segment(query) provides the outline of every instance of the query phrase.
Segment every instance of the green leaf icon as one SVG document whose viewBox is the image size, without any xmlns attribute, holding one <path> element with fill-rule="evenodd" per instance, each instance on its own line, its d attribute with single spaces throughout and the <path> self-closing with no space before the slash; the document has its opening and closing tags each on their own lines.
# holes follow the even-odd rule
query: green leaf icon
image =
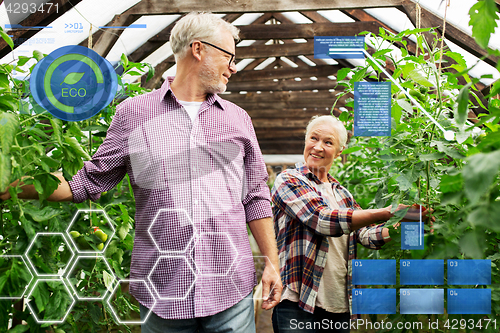
<svg viewBox="0 0 500 333">
<path fill-rule="evenodd" d="M 73 73 L 69 73 L 65 78 L 63 82 L 61 82 L 61 86 L 64 83 L 72 85 L 75 84 L 80 81 L 83 76 L 86 73 L 81 73 L 75 72 Z"/>
</svg>

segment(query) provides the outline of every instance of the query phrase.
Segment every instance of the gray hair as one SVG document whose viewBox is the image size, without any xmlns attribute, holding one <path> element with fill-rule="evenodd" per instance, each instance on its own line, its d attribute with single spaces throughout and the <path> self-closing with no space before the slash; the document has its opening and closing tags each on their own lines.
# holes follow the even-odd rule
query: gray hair
<svg viewBox="0 0 500 333">
<path fill-rule="evenodd" d="M 346 145 L 347 139 L 347 132 L 342 122 L 334 116 L 330 115 L 325 115 L 319 116 L 317 115 L 312 117 L 308 124 L 306 128 L 306 133 L 305 137 L 307 138 L 309 133 L 313 127 L 318 124 L 326 123 L 330 123 L 336 130 L 338 137 L 340 150 L 344 149 Z"/>
<path fill-rule="evenodd" d="M 230 23 L 220 18 L 214 14 L 205 12 L 191 12 L 179 20 L 172 29 L 170 36 L 170 44 L 176 60 L 183 58 L 186 54 L 191 43 L 196 40 L 211 42 L 215 44 L 220 42 L 220 29 L 224 29 L 231 33 L 235 40 L 239 40 L 239 29 Z"/>
</svg>

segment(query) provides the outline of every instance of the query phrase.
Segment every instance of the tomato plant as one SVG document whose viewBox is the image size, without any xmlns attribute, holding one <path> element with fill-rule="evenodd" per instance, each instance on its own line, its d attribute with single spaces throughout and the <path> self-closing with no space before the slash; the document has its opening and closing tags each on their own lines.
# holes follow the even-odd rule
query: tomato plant
<svg viewBox="0 0 500 333">
<path fill-rule="evenodd" d="M 419 203 L 432 208 L 436 222 L 425 226 L 425 250 L 401 250 L 400 228 L 393 227 L 401 218 L 394 217 L 386 225 L 391 228 L 390 234 L 394 240 L 379 251 L 367 251 L 360 247 L 360 258 L 386 259 L 490 259 L 492 263 L 492 285 L 468 287 L 491 289 L 491 320 L 500 320 L 500 221 L 498 217 L 500 213 L 500 111 L 496 95 L 500 90 L 500 82 L 496 82 L 493 86 L 486 105 L 482 102 L 474 85 L 480 80 L 469 76 L 465 61 L 460 54 L 438 48 L 437 38 L 431 46 L 418 34 L 432 29 L 407 30 L 395 35 L 381 29 L 379 36 L 370 33 L 370 40 L 376 50 L 372 57 L 384 67 L 387 62 L 393 66 L 393 78 L 430 113 L 444 129 L 456 132 L 455 139 L 451 141 L 444 139 L 443 132 L 424 114 L 393 84 L 391 105 L 392 131 L 390 137 L 353 137 L 344 153 L 349 154 L 346 164 L 339 163 L 334 165 L 331 171 L 336 178 L 349 189 L 364 208 L 379 208 L 391 204 L 395 207 L 400 203 L 408 204 Z M 346 89 L 338 96 L 354 92 L 354 83 L 362 80 L 389 81 L 371 60 L 367 60 L 367 65 L 339 71 L 338 76 L 339 85 Z M 404 322 L 415 322 L 438 318 L 443 324 L 448 319 L 478 319 L 486 317 L 481 315 L 448 315 L 445 310 L 445 315 L 404 315 Z M 417 56 L 410 54 L 405 47 L 397 51 L 392 45 L 397 42 L 404 44 L 403 37 L 416 36 L 417 48 L 423 51 Z M 468 119 L 469 112 L 476 107 L 474 101 L 489 112 L 480 114 L 474 119 Z M 347 123 L 347 129 L 353 129 L 353 111 L 341 113 L 340 118 Z M 402 321 L 403 315 L 397 314 L 382 318 L 392 321 L 396 328 L 396 322 Z M 452 61 L 443 64 L 440 70 L 441 51 Z M 464 286 L 451 286 L 446 284 L 435 288 L 464 288 Z M 496 332 L 499 328 L 491 326 L 481 331 Z M 346 107 L 355 107 L 352 98 Z M 372 320 L 377 320 L 377 315 L 370 315 Z"/>
<path fill-rule="evenodd" d="M 102 210 L 106 212 L 116 232 L 98 220 L 97 215 L 92 212 L 79 228 L 81 235 L 74 239 L 87 248 L 80 250 L 99 251 L 104 248 L 104 242 L 110 242 L 103 254 L 112 271 L 111 273 L 102 260 L 80 261 L 74 266 L 68 281 L 73 281 L 78 292 L 97 297 L 112 289 L 114 280 L 128 278 L 133 245 L 135 204 L 128 177 L 124 178 L 115 188 L 103 194 L 97 202 L 79 204 L 50 202 L 45 199 L 57 188 L 59 181 L 53 174 L 60 171 L 68 181 L 78 171 L 103 142 L 117 105 L 125 98 L 147 92 L 137 83 L 122 83 L 123 75 L 139 75 L 151 66 L 128 62 L 126 56 L 122 57 L 123 74 L 119 79 L 119 90 L 114 101 L 93 118 L 79 122 L 66 122 L 53 117 L 36 103 L 30 95 L 28 77 L 35 64 L 45 56 L 36 50 L 31 57 L 21 56 L 12 63 L 0 65 L 0 123 L 2 127 L 0 134 L 0 190 L 4 191 L 11 182 L 23 178 L 24 183 L 33 184 L 39 195 L 40 200 L 32 201 L 18 199 L 19 187 L 9 189 L 12 198 L 0 203 L 0 250 L 2 255 L 18 255 L 14 257 L 0 258 L 0 296 L 6 298 L 21 295 L 24 291 L 24 299 L 0 299 L 0 331 L 7 331 L 10 320 L 14 320 L 12 332 L 80 332 L 84 331 L 93 332 L 117 327 L 130 332 L 129 326 L 119 325 L 105 301 L 77 300 L 65 318 L 70 299 L 62 286 L 55 282 L 39 282 L 34 289 L 37 277 L 31 280 L 25 263 L 21 258 L 38 233 L 64 233 L 78 210 Z M 33 262 L 40 274 L 62 271 L 65 267 L 61 264 L 60 241 L 45 241 L 38 251 L 33 254 Z M 122 320 L 126 320 L 134 312 L 138 313 L 138 306 L 131 301 L 124 283 L 115 292 L 112 301 Z M 36 319 L 30 313 L 30 307 L 23 308 L 29 295 L 30 305 L 38 314 Z M 57 324 L 41 322 L 56 318 L 64 318 L 64 322 Z M 13 71 L 27 75 L 24 79 L 14 77 Z M 26 321 L 29 325 L 17 325 L 22 320 Z M 71 272 L 68 266 L 65 275 Z M 75 263 L 75 257 L 68 265 Z"/>
</svg>

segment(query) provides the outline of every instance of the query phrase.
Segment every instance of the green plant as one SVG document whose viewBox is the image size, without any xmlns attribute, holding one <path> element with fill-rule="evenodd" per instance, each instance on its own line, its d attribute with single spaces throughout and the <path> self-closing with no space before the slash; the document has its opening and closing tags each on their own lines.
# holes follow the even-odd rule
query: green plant
<svg viewBox="0 0 500 333">
<path fill-rule="evenodd" d="M 104 255 L 114 274 L 121 279 L 129 278 L 131 253 L 133 247 L 135 203 L 128 176 L 113 189 L 103 194 L 97 202 L 77 204 L 48 202 L 47 198 L 58 186 L 58 179 L 51 174 L 60 170 L 69 181 L 97 149 L 103 141 L 116 109 L 117 104 L 125 98 L 148 92 L 137 83 L 123 83 L 119 76 L 119 90 L 114 101 L 93 118 L 79 122 L 66 122 L 53 117 L 38 105 L 29 94 L 29 80 L 14 78 L 13 72 L 30 74 L 36 64 L 45 56 L 36 50 L 31 57 L 22 56 L 10 63 L 0 65 L 0 191 L 4 191 L 10 183 L 25 176 L 24 183 L 34 185 L 39 195 L 40 201 L 27 201 L 18 199 L 19 187 L 9 188 L 11 199 L 0 202 L 0 253 L 4 255 L 23 255 L 38 232 L 57 232 L 64 233 L 77 209 L 103 209 L 108 215 L 116 231 L 114 235 L 94 218 L 87 222 L 87 245 L 98 250 L 104 241 L 110 242 Z M 0 300 L 0 332 L 7 331 L 9 320 L 13 318 L 15 325 L 22 320 L 27 321 L 28 326 L 18 325 L 12 328 L 13 332 L 82 332 L 95 332 L 105 329 L 109 331 L 113 327 L 130 332 L 129 326 L 118 324 L 105 302 L 78 301 L 62 324 L 38 324 L 27 308 L 23 311 L 21 306 L 12 307 L 24 300 Z M 5 272 L 0 279 L 0 295 L 5 296 L 16 294 L 18 286 L 25 287 L 18 281 L 28 279 L 22 260 L 0 261 L 0 271 Z M 60 287 L 47 282 L 43 287 L 43 293 L 33 292 L 31 297 L 39 310 L 44 309 L 43 315 L 61 318 L 64 314 L 60 306 L 65 301 L 64 297 L 44 297 L 60 292 Z M 111 287 L 104 263 L 98 260 L 92 267 L 80 268 L 82 273 L 96 278 L 99 283 L 79 286 L 90 294 Z M 48 253 L 58 253 L 56 245 L 48 242 L 42 251 L 44 255 L 42 272 L 57 269 L 60 265 L 58 256 L 49 256 Z M 148 78 L 152 76 L 151 65 L 129 62 L 123 55 L 121 64 L 126 75 L 139 76 L 149 68 Z M 139 310 L 137 306 L 122 301 L 118 303 L 118 311 L 124 315 Z M 119 287 L 115 295 L 121 300 L 125 297 Z M 10 38 L 1 31 L 4 39 L 12 46 Z M 92 225 L 101 229 L 93 234 Z M 81 229 L 81 236 L 73 233 L 76 238 L 85 237 Z"/>
<path fill-rule="evenodd" d="M 493 98 L 500 90 L 499 80 L 494 84 L 488 97 L 488 104 L 484 106 L 474 85 L 479 79 L 470 77 L 464 59 L 460 54 L 438 48 L 438 39 L 431 46 L 419 34 L 433 29 L 408 30 L 395 35 L 381 29 L 378 37 L 370 32 L 376 51 L 372 57 L 384 67 L 387 61 L 394 67 L 392 77 L 413 96 L 437 121 L 441 126 L 456 133 L 456 138 L 452 141 L 445 140 L 441 131 L 406 98 L 396 86 L 392 84 L 392 132 L 390 137 L 384 138 L 354 137 L 344 153 L 349 154 L 347 163 L 334 165 L 331 171 L 341 184 L 345 184 L 364 208 L 374 208 L 389 205 L 420 203 L 433 209 L 433 215 L 436 219 L 431 233 L 429 223 L 425 227 L 425 250 L 400 250 L 400 228 L 393 227 L 402 217 L 395 217 L 385 224 L 391 228 L 391 237 L 395 240 L 387 245 L 380 251 L 367 251 L 360 248 L 360 258 L 385 259 L 492 259 L 492 284 L 486 287 L 492 290 L 492 315 L 403 315 L 406 323 L 439 319 L 443 324 L 448 319 L 474 319 L 487 318 L 500 321 L 500 222 L 498 218 L 500 211 L 500 112 L 498 100 Z M 354 92 L 354 82 L 362 80 L 389 81 L 369 59 L 367 65 L 339 71 L 338 76 L 339 85 L 345 88 L 339 96 Z M 391 45 L 398 42 L 406 46 L 403 36 L 417 35 L 417 47 L 422 51 L 419 56 L 411 55 L 405 47 L 401 49 L 401 55 L 397 57 Z M 478 122 L 467 121 L 469 111 L 474 107 L 473 100 L 490 112 L 477 116 Z M 352 128 L 353 112 L 343 112 L 339 118 L 348 124 L 348 129 Z M 398 314 L 382 318 L 395 324 L 404 318 Z M 438 64 L 441 59 L 441 52 L 454 61 L 443 64 L 441 72 Z M 487 329 L 483 328 L 480 332 L 498 332 L 492 325 Z M 352 99 L 346 106 L 354 107 Z M 377 320 L 377 315 L 372 315 L 371 320 Z M 404 332 L 392 328 L 391 332 Z"/>
</svg>

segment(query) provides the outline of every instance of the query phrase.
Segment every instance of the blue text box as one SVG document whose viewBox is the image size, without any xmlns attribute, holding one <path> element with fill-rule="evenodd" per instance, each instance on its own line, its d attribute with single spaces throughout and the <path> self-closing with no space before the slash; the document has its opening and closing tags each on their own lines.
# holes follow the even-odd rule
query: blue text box
<svg viewBox="0 0 500 333">
<path fill-rule="evenodd" d="M 352 289 L 352 308 L 354 314 L 396 314 L 396 289 Z"/>
<path fill-rule="evenodd" d="M 391 136 L 391 82 L 354 82 L 354 136 Z"/>
<path fill-rule="evenodd" d="M 449 314 L 491 314 L 491 289 L 448 289 L 447 294 L 447 310 Z"/>
<path fill-rule="evenodd" d="M 400 314 L 444 314 L 444 289 L 400 289 Z"/>
<path fill-rule="evenodd" d="M 365 59 L 364 51 L 364 37 L 354 36 L 316 36 L 314 39 L 314 58 L 319 59 Z"/>
<path fill-rule="evenodd" d="M 353 274 L 353 285 L 396 285 L 396 260 L 384 259 L 378 259 L 376 260 L 353 260 L 352 264 Z"/>
<path fill-rule="evenodd" d="M 408 250 L 420 250 L 424 249 L 424 230 L 423 223 L 419 222 L 402 222 L 401 225 L 401 249 Z"/>
<path fill-rule="evenodd" d="M 452 260 L 447 260 L 447 273 L 448 285 L 491 285 L 491 260 L 462 260 L 454 259 Z"/>
<path fill-rule="evenodd" d="M 432 260 L 428 259 L 416 260 L 400 259 L 400 284 L 405 285 L 444 285 L 444 260 Z"/>
</svg>

